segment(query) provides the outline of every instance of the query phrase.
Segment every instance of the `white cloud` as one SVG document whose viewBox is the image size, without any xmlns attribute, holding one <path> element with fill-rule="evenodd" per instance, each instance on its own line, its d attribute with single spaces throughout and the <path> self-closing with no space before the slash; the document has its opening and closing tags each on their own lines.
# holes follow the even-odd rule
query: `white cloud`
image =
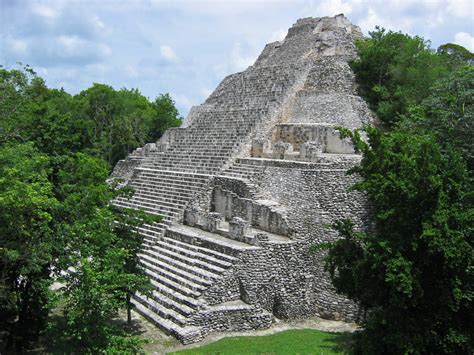
<svg viewBox="0 0 474 355">
<path fill-rule="evenodd" d="M 58 42 L 62 45 L 63 53 L 66 56 L 73 56 L 79 53 L 84 46 L 85 45 L 85 41 L 75 35 L 73 36 L 62 35 L 58 37 Z"/>
<path fill-rule="evenodd" d="M 7 42 L 10 47 L 15 54 L 22 55 L 26 54 L 28 50 L 28 44 L 26 41 L 17 39 L 9 39 Z"/>
<path fill-rule="evenodd" d="M 254 63 L 258 55 L 254 54 L 243 54 L 242 51 L 242 46 L 240 42 L 237 42 L 233 47 L 231 53 L 231 62 L 234 69 L 240 71 L 246 69 L 246 68 Z"/>
<path fill-rule="evenodd" d="M 460 18 L 469 19 L 471 22 L 474 17 L 474 3 L 470 0 L 448 0 L 446 9 L 448 13 L 456 17 Z"/>
<path fill-rule="evenodd" d="M 96 15 L 95 14 L 92 18 L 93 23 L 95 23 L 95 24 L 99 29 L 103 30 L 105 29 L 105 25 L 103 21 Z"/>
<path fill-rule="evenodd" d="M 177 56 L 174 51 L 170 46 L 166 45 L 162 45 L 161 47 L 160 45 L 160 52 L 163 57 L 169 61 L 171 61 L 172 62 L 177 60 Z"/>
<path fill-rule="evenodd" d="M 181 108 L 187 112 L 192 106 L 196 104 L 196 100 L 192 100 L 187 96 L 183 94 L 181 94 L 171 93 L 172 98 L 173 98 L 178 106 L 183 107 Z"/>
<path fill-rule="evenodd" d="M 285 38 L 287 34 L 287 30 L 283 29 L 280 29 L 272 33 L 269 39 L 269 42 L 272 42 L 281 41 Z"/>
<path fill-rule="evenodd" d="M 210 96 L 212 94 L 213 90 L 206 88 L 202 88 L 200 91 L 203 97 L 206 98 Z"/>
<path fill-rule="evenodd" d="M 57 50 L 60 57 L 65 58 L 81 58 L 89 56 L 109 57 L 112 53 L 112 49 L 108 45 L 101 43 L 96 43 L 92 41 L 87 40 L 75 35 L 70 36 L 68 35 L 62 35 L 56 38 L 60 46 Z"/>
<path fill-rule="evenodd" d="M 102 57 L 108 57 L 112 54 L 112 50 L 108 45 L 104 44 L 98 44 L 98 48 L 99 52 Z"/>
<path fill-rule="evenodd" d="M 471 51 L 474 51 L 474 36 L 471 36 L 469 33 L 465 32 L 460 32 L 455 34 L 454 39 L 454 43 L 458 44 L 466 48 Z"/>
<path fill-rule="evenodd" d="M 369 6 L 366 10 L 366 15 L 359 20 L 357 24 L 366 35 L 369 31 L 374 31 L 375 26 L 380 26 L 388 30 L 400 31 L 412 34 L 414 28 L 420 20 L 413 16 L 402 15 L 401 11 L 406 10 L 408 6 L 409 1 L 405 1 L 399 6 L 388 2 L 386 3 L 377 3 L 373 6 Z"/>
<path fill-rule="evenodd" d="M 57 17 L 58 17 L 58 10 L 41 3 L 36 3 L 32 8 L 33 13 L 47 19 L 53 19 Z"/>
<path fill-rule="evenodd" d="M 323 16 L 333 16 L 342 13 L 346 15 L 346 16 L 352 12 L 352 7 L 353 7 L 350 3 L 350 1 L 334 0 L 328 0 L 321 2 L 317 7 L 318 13 L 323 14 Z"/>
<path fill-rule="evenodd" d="M 128 63 L 125 67 L 125 72 L 128 78 L 141 81 L 148 80 L 156 80 L 160 77 L 158 69 L 152 66 L 148 65 L 139 64 L 133 65 Z"/>
<path fill-rule="evenodd" d="M 139 77 L 139 73 L 137 69 L 132 65 L 128 64 L 125 68 L 125 71 L 129 77 L 133 78 L 137 78 Z"/>
</svg>

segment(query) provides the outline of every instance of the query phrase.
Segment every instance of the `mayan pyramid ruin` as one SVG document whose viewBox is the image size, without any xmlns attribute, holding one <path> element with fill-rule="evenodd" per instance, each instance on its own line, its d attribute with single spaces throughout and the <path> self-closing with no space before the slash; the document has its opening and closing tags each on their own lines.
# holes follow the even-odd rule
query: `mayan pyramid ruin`
<svg viewBox="0 0 474 355">
<path fill-rule="evenodd" d="M 202 105 L 193 107 L 181 127 L 169 129 L 158 142 L 145 145 L 118 163 L 112 176 L 123 178 L 135 191 L 131 199 L 121 198 L 114 201 L 117 206 L 141 209 L 164 216 L 161 223 L 140 227 L 145 242 L 139 259 L 154 287 L 150 298 L 137 294 L 134 299 L 136 310 L 161 329 L 186 343 L 199 341 L 211 332 L 259 329 L 269 327 L 274 319 L 296 319 L 315 315 L 331 319 L 353 320 L 359 315 L 356 305 L 335 293 L 328 276 L 323 270 L 322 253 L 308 254 L 309 245 L 332 240 L 338 235 L 326 226 L 337 219 L 350 218 L 360 226 L 365 222 L 366 206 L 362 196 L 347 190 L 356 179 L 346 174 L 347 169 L 360 160 L 350 142 L 340 139 L 335 127 L 357 128 L 372 122 L 373 117 L 366 104 L 357 93 L 354 75 L 347 63 L 356 56 L 353 40 L 362 36 L 362 32 L 342 16 L 300 19 L 294 24 L 283 41 L 268 44 L 253 65 L 246 70 L 226 77 Z"/>
</svg>

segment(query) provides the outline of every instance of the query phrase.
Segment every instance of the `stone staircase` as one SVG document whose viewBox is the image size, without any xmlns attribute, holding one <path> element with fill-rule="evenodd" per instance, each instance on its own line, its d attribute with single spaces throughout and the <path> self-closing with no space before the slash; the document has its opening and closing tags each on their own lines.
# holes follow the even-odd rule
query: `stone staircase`
<svg viewBox="0 0 474 355">
<path fill-rule="evenodd" d="M 283 96 L 284 90 L 292 85 L 290 75 L 283 76 L 276 92 L 270 84 L 273 76 L 291 71 L 287 68 L 275 68 L 263 78 L 266 68 L 258 68 L 255 72 L 234 76 L 229 80 L 234 81 L 231 86 L 220 87 L 204 104 L 199 115 L 161 151 L 151 151 L 134 170 L 128 185 L 136 190 L 131 198 L 117 198 L 113 204 L 126 208 L 140 208 L 150 213 L 162 216 L 162 222 L 151 225 L 144 225 L 138 228 L 144 239 L 144 246 L 140 258 L 140 263 L 153 284 L 153 290 L 149 298 L 138 293 L 134 300 L 136 310 L 164 331 L 174 335 L 184 343 L 198 341 L 211 331 L 227 322 L 223 317 L 236 317 L 235 329 L 252 329 L 269 326 L 272 315 L 260 308 L 232 298 L 226 299 L 217 304 L 204 301 L 206 291 L 215 283 L 225 277 L 242 251 L 253 250 L 257 247 L 195 228 L 173 224 L 182 218 L 185 207 L 198 192 L 206 188 L 213 176 L 220 175 L 225 166 L 231 166 L 226 173 L 242 177 L 247 173 L 245 165 L 231 164 L 233 158 L 242 145 L 246 142 L 255 126 Z M 203 321 L 212 314 L 212 321 Z M 253 89 L 247 96 L 241 94 Z M 245 317 L 240 314 L 252 314 Z"/>
<path fill-rule="evenodd" d="M 270 326 L 274 314 L 299 315 L 314 310 L 315 298 L 309 290 L 313 287 L 306 270 L 312 268 L 307 256 L 291 237 L 293 230 L 286 215 L 287 206 L 273 199 L 272 190 L 262 191 L 261 178 L 271 168 L 310 170 L 344 169 L 354 162 L 350 159 L 321 156 L 310 162 L 260 158 L 250 158 L 250 147 L 256 139 L 269 139 L 276 125 L 292 119 L 288 114 L 301 115 L 301 119 L 326 119 L 329 114 L 320 110 L 317 104 L 305 104 L 306 97 L 312 97 L 314 89 L 307 85 L 309 73 L 317 78 L 312 68 L 318 65 L 329 72 L 327 82 L 332 83 L 332 59 L 322 63 L 318 53 L 337 57 L 335 62 L 353 57 L 352 32 L 356 28 L 337 17 L 300 20 L 290 31 L 285 41 L 268 44 L 255 64 L 243 72 L 227 76 L 203 104 L 192 109 L 182 127 L 168 130 L 157 143 L 148 144 L 118 164 L 116 176 L 122 177 L 135 193 L 129 198 L 118 198 L 111 203 L 125 208 L 140 209 L 163 217 L 160 223 L 146 224 L 137 229 L 143 237 L 143 248 L 139 256 L 140 264 L 152 282 L 153 289 L 150 295 L 135 294 L 134 302 L 136 310 L 162 330 L 177 337 L 184 343 L 199 341 L 213 331 L 251 330 Z M 280 276 L 282 281 L 277 289 L 274 285 Z M 308 202 L 309 207 L 301 216 L 317 204 Z M 283 303 L 292 311 L 282 312 Z M 301 181 L 294 181 L 295 192 Z M 305 220 L 297 226 L 311 225 Z M 348 53 L 336 54 L 347 47 Z M 300 306 L 300 300 L 303 296 L 307 298 Z M 192 221 L 185 221 L 188 213 Z M 334 54 L 329 50 L 334 43 Z M 304 234 L 307 240 L 311 231 Z"/>
<path fill-rule="evenodd" d="M 220 176 L 231 178 L 235 178 L 250 181 L 254 180 L 256 176 L 262 173 L 265 168 L 263 165 L 258 166 L 254 164 L 249 164 L 245 159 L 239 158 L 234 163 L 220 173 Z"/>
<path fill-rule="evenodd" d="M 200 314 L 215 311 L 216 305 L 210 305 L 202 296 L 215 281 L 223 277 L 224 273 L 232 267 L 241 252 L 251 250 L 256 248 L 243 243 L 237 242 L 220 236 L 216 236 L 198 229 L 182 225 L 169 228 L 164 236 L 158 237 L 153 244 L 149 244 L 144 248 L 139 256 L 140 262 L 153 286 L 153 290 L 149 297 L 139 294 L 135 295 L 134 303 L 137 311 L 165 332 L 173 335 L 185 343 L 195 342 L 203 338 L 211 330 L 204 324 L 200 324 Z M 261 313 L 261 317 L 266 319 L 266 322 L 271 321 L 271 315 L 242 302 L 234 302 L 232 309 L 226 311 L 237 314 L 242 311 L 255 311 Z"/>
</svg>

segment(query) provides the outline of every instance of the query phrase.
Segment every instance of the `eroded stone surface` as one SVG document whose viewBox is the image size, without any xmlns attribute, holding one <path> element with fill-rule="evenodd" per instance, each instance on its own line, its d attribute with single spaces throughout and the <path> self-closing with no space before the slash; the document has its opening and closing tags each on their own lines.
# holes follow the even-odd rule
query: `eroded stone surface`
<svg viewBox="0 0 474 355">
<path fill-rule="evenodd" d="M 113 177 L 121 177 L 136 190 L 131 200 L 118 199 L 113 202 L 122 207 L 139 208 L 165 216 L 162 223 L 140 227 L 145 243 L 139 259 L 155 288 L 151 298 L 136 295 L 137 310 L 159 327 L 186 343 L 199 341 L 209 333 L 268 328 L 275 317 L 289 320 L 313 316 L 356 321 L 359 311 L 353 303 L 336 294 L 322 265 L 322 252 L 308 255 L 308 246 L 336 239 L 337 235 L 325 226 L 339 218 L 351 218 L 360 229 L 366 226 L 366 202 L 363 196 L 347 190 L 355 181 L 355 177 L 346 175 L 346 170 L 360 160 L 350 143 L 339 138 L 337 126 L 356 128 L 372 122 L 373 118 L 366 104 L 357 94 L 354 76 L 347 62 L 357 55 L 353 42 L 362 32 L 342 16 L 301 19 L 291 28 L 283 41 L 268 44 L 255 63 L 246 70 L 226 77 L 203 104 L 192 108 L 182 127 L 168 130 L 160 140 L 137 150 L 115 167 Z"/>
</svg>

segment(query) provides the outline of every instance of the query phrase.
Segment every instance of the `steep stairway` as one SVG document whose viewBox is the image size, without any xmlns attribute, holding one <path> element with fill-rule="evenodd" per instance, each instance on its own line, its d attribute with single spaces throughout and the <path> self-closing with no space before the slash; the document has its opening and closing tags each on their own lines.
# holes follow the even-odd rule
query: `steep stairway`
<svg viewBox="0 0 474 355">
<path fill-rule="evenodd" d="M 340 15 L 333 18 L 307 19 L 299 20 L 289 31 L 284 41 L 268 44 L 255 63 L 246 70 L 226 77 L 202 105 L 193 108 L 181 127 L 168 130 L 159 142 L 148 144 L 120 164 L 117 175 L 136 191 L 130 198 L 118 198 L 111 203 L 126 208 L 140 209 L 164 217 L 160 223 L 142 225 L 138 229 L 143 238 L 143 248 L 139 256 L 140 262 L 153 285 L 153 291 L 149 295 L 137 294 L 134 299 L 137 311 L 166 332 L 174 335 L 184 343 L 198 341 L 211 331 L 255 329 L 271 325 L 272 314 L 262 309 L 295 308 L 293 315 L 314 309 L 314 300 L 307 295 L 307 306 L 298 292 L 303 287 L 309 289 L 313 276 L 307 274 L 309 261 L 299 270 L 288 270 L 299 266 L 308 256 L 298 254 L 291 244 L 292 230 L 287 218 L 287 207 L 298 208 L 273 201 L 271 191 L 265 191 L 261 183 L 271 171 L 267 167 L 291 169 L 342 169 L 350 163 L 330 157 L 311 162 L 293 161 L 259 158 L 241 158 L 250 154 L 249 147 L 253 142 L 272 139 L 274 127 L 283 122 L 328 122 L 336 117 L 344 121 L 347 112 L 364 112 L 352 98 L 352 76 L 339 77 L 341 64 L 356 55 L 353 39 L 361 36 L 361 32 Z M 259 289 L 260 283 L 270 282 L 268 276 L 275 271 L 260 272 L 273 255 L 273 267 L 287 277 L 276 290 L 274 283 L 280 280 L 276 276 L 264 291 Z M 330 96 L 318 91 L 320 87 L 333 86 L 334 82 L 342 82 Z M 327 110 L 340 102 L 342 96 L 346 105 L 340 110 Z M 252 298 L 240 283 L 246 277 Z M 220 204 L 209 205 L 210 199 L 220 198 Z M 184 210 L 196 219 L 184 220 Z M 234 287 L 229 297 L 228 287 Z M 280 294 L 267 297 L 273 291 Z M 247 270 L 247 262 L 254 265 Z"/>
<path fill-rule="evenodd" d="M 210 331 L 204 323 L 196 321 L 196 316 L 202 313 L 211 312 L 218 314 L 222 313 L 222 305 L 210 305 L 202 298 L 203 293 L 231 267 L 242 251 L 255 249 L 255 247 L 206 232 L 195 228 L 180 225 L 171 227 L 151 245 L 143 249 L 140 255 L 140 263 L 143 267 L 153 286 L 153 291 L 148 297 L 141 294 L 136 294 L 134 300 L 136 310 L 162 330 L 173 335 L 185 343 L 195 342 L 201 339 Z M 254 307 L 240 301 L 233 303 L 231 308 L 224 308 L 227 313 L 238 313 L 242 311 L 256 310 Z M 262 316 L 270 320 L 272 316 L 260 310 Z"/>
</svg>

